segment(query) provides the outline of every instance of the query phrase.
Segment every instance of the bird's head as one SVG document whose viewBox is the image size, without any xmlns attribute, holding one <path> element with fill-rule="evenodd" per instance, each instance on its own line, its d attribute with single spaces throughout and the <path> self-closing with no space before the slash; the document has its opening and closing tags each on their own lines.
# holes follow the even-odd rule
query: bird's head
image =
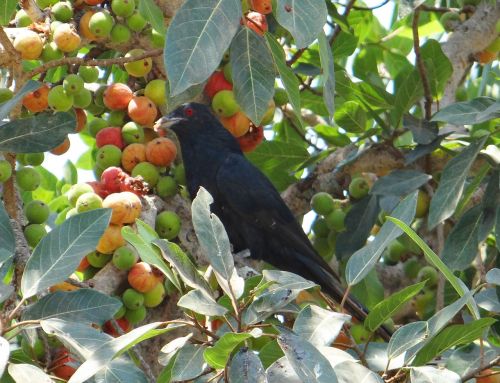
<svg viewBox="0 0 500 383">
<path fill-rule="evenodd" d="M 155 124 L 154 128 L 160 135 L 168 129 L 173 130 L 178 136 L 184 133 L 189 134 L 196 134 L 195 130 L 205 127 L 213 121 L 217 121 L 215 117 L 211 112 L 208 106 L 198 103 L 191 102 L 181 105 L 172 112 L 158 120 Z"/>
</svg>

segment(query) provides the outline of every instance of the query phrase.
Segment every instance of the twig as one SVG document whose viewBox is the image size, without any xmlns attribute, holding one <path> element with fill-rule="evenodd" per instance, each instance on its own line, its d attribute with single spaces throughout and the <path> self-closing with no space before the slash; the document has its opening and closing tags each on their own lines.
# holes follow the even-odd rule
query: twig
<svg viewBox="0 0 500 383">
<path fill-rule="evenodd" d="M 0 26 L 0 43 L 11 57 L 11 61 L 16 59 L 20 57 L 20 56 L 19 52 L 15 49 L 7 34 L 2 26 Z"/>
<path fill-rule="evenodd" d="M 433 101 L 432 94 L 424 63 L 421 55 L 420 48 L 420 44 L 418 30 L 419 19 L 421 7 L 417 7 L 414 13 L 412 25 L 414 44 L 414 49 L 416 60 L 416 64 L 419 72 L 423 87 L 424 91 L 424 97 L 425 101 L 424 105 L 425 111 L 425 116 L 426 120 L 430 120 L 432 116 L 432 105 Z"/>
<path fill-rule="evenodd" d="M 57 60 L 50 61 L 39 67 L 25 74 L 27 78 L 31 78 L 48 70 L 55 67 L 66 65 L 102 66 L 108 66 L 118 64 L 123 64 L 141 60 L 146 58 L 155 57 L 163 54 L 163 48 L 147 51 L 140 55 L 133 57 L 123 57 L 107 59 L 90 59 L 75 57 L 68 57 Z"/>
<path fill-rule="evenodd" d="M 457 11 L 460 9 L 456 8 L 438 7 L 426 6 L 428 5 L 422 4 L 419 8 L 423 11 L 432 12 L 444 13 L 452 11 Z"/>
<path fill-rule="evenodd" d="M 4 329 L 3 334 L 5 334 L 17 328 L 18 327 L 30 325 L 38 325 L 40 322 L 40 320 L 28 320 L 24 321 L 18 322 Z"/>
<path fill-rule="evenodd" d="M 460 381 L 465 382 L 475 377 L 479 373 L 484 370 L 488 368 L 496 365 L 500 363 L 500 356 L 497 356 L 497 357 L 485 365 L 481 365 L 481 366 L 473 370 L 467 374 L 462 377 Z"/>
<path fill-rule="evenodd" d="M 45 16 L 43 12 L 38 6 L 35 2 L 34 0 L 20 0 L 20 4 L 22 8 L 28 15 L 33 22 L 43 22 L 45 18 Z"/>
</svg>

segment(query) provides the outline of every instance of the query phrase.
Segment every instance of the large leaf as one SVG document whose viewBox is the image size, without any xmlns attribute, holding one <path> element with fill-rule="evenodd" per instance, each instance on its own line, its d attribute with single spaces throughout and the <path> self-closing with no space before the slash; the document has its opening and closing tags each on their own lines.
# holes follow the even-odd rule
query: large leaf
<svg viewBox="0 0 500 383">
<path fill-rule="evenodd" d="M 205 347 L 201 345 L 187 344 L 181 348 L 176 357 L 172 370 L 172 375 L 171 377 L 172 381 L 187 381 L 193 379 L 202 374 L 203 371 L 206 365 L 203 356 Z"/>
<path fill-rule="evenodd" d="M 282 47 L 270 33 L 266 33 L 265 36 L 272 55 L 274 60 L 275 66 L 279 74 L 284 87 L 287 93 L 289 101 L 293 109 L 295 114 L 302 125 L 301 107 L 300 100 L 299 82 L 292 70 L 286 63 L 285 53 Z"/>
<path fill-rule="evenodd" d="M 393 122 L 397 127 L 403 115 L 408 112 L 411 107 L 423 96 L 423 90 L 419 74 L 416 69 L 414 69 L 402 75 L 403 77 L 401 84 L 396 91 L 394 108 L 392 114 Z"/>
<path fill-rule="evenodd" d="M 421 56 L 424 62 L 431 91 L 433 97 L 439 99 L 441 96 L 448 79 L 451 75 L 453 71 L 452 66 L 447 56 L 442 52 L 441 45 L 438 41 L 429 38 L 421 48 Z"/>
<path fill-rule="evenodd" d="M 461 325 L 453 325 L 446 328 L 426 344 L 418 353 L 412 364 L 416 366 L 422 365 L 454 346 L 461 344 L 467 344 L 482 336 L 485 329 L 489 328 L 492 324 L 497 321 L 493 318 L 483 318 Z"/>
<path fill-rule="evenodd" d="M 448 218 L 453 214 L 461 196 L 466 178 L 469 170 L 482 147 L 487 137 L 473 142 L 459 154 L 449 161 L 443 170 L 438 187 L 433 196 L 429 207 L 428 224 L 429 229 L 433 229 L 438 224 Z"/>
<path fill-rule="evenodd" d="M 330 310 L 326 310 L 320 307 L 308 305 L 301 310 L 294 323 L 293 327 L 293 331 L 316 346 L 326 346 L 332 343 L 337 337 L 345 322 L 350 321 L 351 316 L 344 314 L 334 312 Z"/>
<path fill-rule="evenodd" d="M 238 28 L 242 12 L 240 0 L 187 0 L 176 13 L 168 29 L 164 54 L 164 61 L 170 84 L 170 92 L 172 96 L 178 95 L 192 86 L 203 82 L 212 74 L 219 64 L 225 52 L 229 46 Z"/>
<path fill-rule="evenodd" d="M 273 96 L 275 75 L 273 58 L 265 39 L 249 28 L 242 27 L 236 35 L 231 45 L 230 54 L 231 69 L 234 91 L 236 99 L 242 110 L 252 121 L 255 125 L 259 125 L 264 115 L 269 107 L 269 103 Z"/>
<path fill-rule="evenodd" d="M 17 119 L 0 126 L 0 151 L 19 153 L 31 153 L 48 151 L 61 144 L 66 138 L 69 133 L 74 133 L 76 124 L 75 116 L 71 113 L 63 112 L 57 113 L 43 112 L 32 117 Z"/>
<path fill-rule="evenodd" d="M 111 318 L 122 305 L 121 301 L 92 289 L 81 289 L 74 291 L 58 291 L 47 295 L 26 309 L 23 313 L 23 320 L 45 320 L 53 318 L 69 321 L 94 323 L 101 325 L 107 320 Z"/>
<path fill-rule="evenodd" d="M 0 105 L 0 122 L 7 118 L 10 112 L 23 98 L 27 94 L 41 87 L 42 85 L 41 83 L 33 80 L 29 80 L 14 96 L 13 98 L 1 104 Z M 9 0 L 4 3 L 5 4 L 9 2 Z M 13 2 L 17 5 L 17 1 Z M 2 129 L 0 126 L 0 130 Z"/>
<path fill-rule="evenodd" d="M 160 7 L 152 0 L 141 0 L 138 4 L 138 11 L 145 19 L 149 21 L 153 28 L 160 33 L 165 34 L 164 19 L 163 13 Z"/>
<path fill-rule="evenodd" d="M 3 374 L 9 358 L 10 351 L 10 347 L 9 343 L 5 338 L 1 337 L 0 338 L 0 378 Z"/>
<path fill-rule="evenodd" d="M 311 0 L 307 1 L 295 0 L 277 0 L 274 14 L 278 22 L 284 27 L 289 30 L 295 40 L 295 45 L 299 48 L 304 48 L 311 44 L 322 30 L 328 14 L 325 2 L 324 0 Z"/>
<path fill-rule="evenodd" d="M 348 132 L 353 133 L 361 133 L 365 131 L 367 122 L 367 117 L 366 113 L 357 101 L 346 101 L 339 106 L 335 112 L 334 117 L 336 124 Z"/>
<path fill-rule="evenodd" d="M 364 322 L 365 327 L 369 330 L 373 332 L 387 320 L 393 316 L 399 309 L 420 291 L 424 287 L 426 282 L 425 281 L 409 286 L 393 294 L 379 303 L 374 307 L 370 311 Z"/>
<path fill-rule="evenodd" d="M 337 364 L 334 369 L 338 382 L 341 383 L 362 382 L 365 383 L 384 383 L 381 377 L 375 372 L 362 365 L 352 361 L 344 361 L 344 362 Z"/>
<path fill-rule="evenodd" d="M 404 196 L 419 188 L 431 179 L 431 176 L 416 170 L 409 169 L 405 170 L 400 170 L 398 169 L 393 171 L 389 174 L 378 179 L 370 190 L 371 194 Z"/>
<path fill-rule="evenodd" d="M 500 101 L 486 97 L 480 97 L 472 100 L 454 103 L 442 109 L 433 116 L 432 121 L 440 121 L 458 125 L 471 124 L 478 124 L 496 118 L 500 118 Z"/>
<path fill-rule="evenodd" d="M 10 375 L 16 383 L 34 382 L 41 383 L 53 383 L 53 380 L 45 372 L 35 365 L 22 363 L 18 364 L 13 363 L 8 366 L 8 371 Z"/>
<path fill-rule="evenodd" d="M 442 261 L 453 271 L 466 269 L 474 259 L 478 251 L 479 241 L 479 230 L 483 216 L 483 212 L 481 206 L 477 205 L 466 212 L 460 219 L 447 237 L 445 243 L 441 256 Z"/>
<path fill-rule="evenodd" d="M 16 0 L 3 0 L 3 4 L 0 4 L 0 25 L 7 25 L 11 19 L 16 8 L 18 1 Z"/>
<path fill-rule="evenodd" d="M 109 223 L 111 215 L 111 209 L 98 209 L 76 215 L 68 219 L 61 225 L 55 228 L 42 239 L 27 262 L 21 281 L 21 289 L 24 300 L 55 284 L 64 280 L 72 274 L 84 256 L 94 250 Z"/>
<path fill-rule="evenodd" d="M 224 369 L 229 359 L 230 355 L 236 347 L 243 341 L 253 336 L 249 333 L 232 333 L 230 332 L 225 334 L 215 343 L 213 347 L 206 348 L 204 352 L 204 357 L 208 364 L 212 367 L 218 369 Z"/>
<path fill-rule="evenodd" d="M 389 342 L 387 350 L 387 355 L 389 359 L 394 359 L 408 350 L 421 343 L 424 342 L 428 335 L 427 330 L 427 322 L 423 321 L 419 321 L 415 322 L 409 323 L 397 329 L 394 333 Z"/>
<path fill-rule="evenodd" d="M 10 219 L 5 209 L 2 201 L 0 201 L 0 237 L 2 240 L 0 243 L 0 264 L 1 264 L 14 255 L 16 246 L 14 233 L 10 223 Z"/>
<path fill-rule="evenodd" d="M 275 141 L 265 141 L 259 145 L 256 149 L 250 153 L 247 157 L 250 161 L 265 173 L 269 174 L 276 170 L 277 171 L 289 171 L 294 170 L 301 164 L 309 158 L 309 154 L 306 148 L 298 144 Z"/>
<path fill-rule="evenodd" d="M 442 382 L 451 383 L 460 383 L 461 380 L 459 375 L 449 370 L 435 367 L 431 366 L 425 366 L 423 367 L 416 367 L 411 369 L 410 373 L 411 379 L 411 383 L 444 383 Z"/>
<path fill-rule="evenodd" d="M 201 247 L 205 250 L 209 261 L 213 268 L 220 286 L 230 297 L 238 298 L 242 295 L 244 286 L 244 280 L 238 276 L 237 272 L 234 266 L 234 261 L 232 256 L 230 243 L 227 234 L 223 225 L 218 217 L 210 212 L 210 205 L 214 200 L 207 190 L 201 187 L 192 203 L 192 215 L 193 225 Z"/>
<path fill-rule="evenodd" d="M 375 266 L 386 247 L 395 239 L 402 234 L 402 230 L 395 225 L 391 221 L 386 221 L 373 241 L 368 244 L 357 251 L 351 256 L 347 264 L 346 271 L 346 280 L 349 285 L 354 285 L 360 282 Z M 417 192 L 415 192 L 403 199 L 391 214 L 407 224 L 411 223 L 414 217 L 417 203 Z"/>
<path fill-rule="evenodd" d="M 418 119 L 410 115 L 405 115 L 403 118 L 403 127 L 410 130 L 412 134 L 414 141 L 418 144 L 423 145 L 427 145 L 432 143 L 438 136 L 439 131 L 437 122 L 433 122 L 423 119 Z"/>
<path fill-rule="evenodd" d="M 336 375 L 328 360 L 308 341 L 284 329 L 277 339 L 280 346 L 295 372 L 299 377 L 303 383 L 337 383 Z"/>
<path fill-rule="evenodd" d="M 446 364 L 446 368 L 453 371 L 462 376 L 470 373 L 475 370 L 478 371 L 481 367 L 490 362 L 498 356 L 498 349 L 484 344 L 481 345 L 473 343 L 455 349 L 447 359 Z"/>
<path fill-rule="evenodd" d="M 325 105 L 329 113 L 330 120 L 332 120 L 335 112 L 335 105 L 334 101 L 335 93 L 335 80 L 334 57 L 327 37 L 323 30 L 321 31 L 318 36 L 320 60 L 323 73 L 323 97 Z"/>
<path fill-rule="evenodd" d="M 252 351 L 247 348 L 242 348 L 233 358 L 230 365 L 229 374 L 229 381 L 232 383 L 264 383 L 267 381 L 265 372 L 262 363 L 257 355 Z"/>
<path fill-rule="evenodd" d="M 196 313 L 209 316 L 222 316 L 228 311 L 225 307 L 218 304 L 215 299 L 210 296 L 205 292 L 201 290 L 196 289 L 190 291 L 179 299 L 177 303 L 178 306 L 191 310 Z"/>
</svg>

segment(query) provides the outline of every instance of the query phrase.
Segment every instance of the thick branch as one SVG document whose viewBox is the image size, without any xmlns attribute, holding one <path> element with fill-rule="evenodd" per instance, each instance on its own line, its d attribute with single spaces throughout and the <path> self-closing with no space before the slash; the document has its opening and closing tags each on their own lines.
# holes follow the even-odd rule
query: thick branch
<svg viewBox="0 0 500 383">
<path fill-rule="evenodd" d="M 28 15 L 33 22 L 44 22 L 45 18 L 45 14 L 43 12 L 38 6 L 34 0 L 20 0 L 20 4 L 22 8 Z"/>
</svg>

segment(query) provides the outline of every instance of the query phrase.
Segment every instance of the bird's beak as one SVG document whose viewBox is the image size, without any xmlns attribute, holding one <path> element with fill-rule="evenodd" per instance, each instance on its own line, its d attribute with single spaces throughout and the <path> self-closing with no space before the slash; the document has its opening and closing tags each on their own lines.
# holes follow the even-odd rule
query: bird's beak
<svg viewBox="0 0 500 383">
<path fill-rule="evenodd" d="M 182 120 L 182 118 L 176 117 L 171 117 L 167 115 L 158 120 L 154 125 L 154 129 L 160 136 L 165 135 L 165 130 L 170 128 L 178 122 Z"/>
</svg>

